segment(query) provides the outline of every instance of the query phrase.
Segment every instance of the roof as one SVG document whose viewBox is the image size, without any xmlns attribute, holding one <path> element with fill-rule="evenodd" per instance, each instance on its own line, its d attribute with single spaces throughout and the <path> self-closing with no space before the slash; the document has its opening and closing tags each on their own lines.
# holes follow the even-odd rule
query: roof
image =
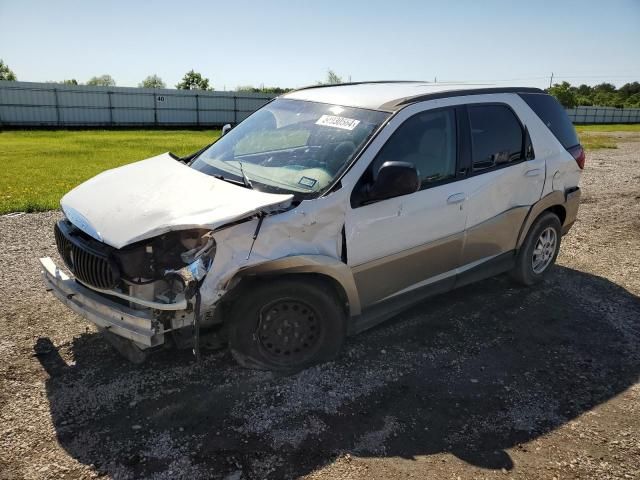
<svg viewBox="0 0 640 480">
<path fill-rule="evenodd" d="M 417 81 L 386 81 L 382 82 L 365 82 L 315 86 L 301 89 L 283 95 L 284 98 L 294 99 L 377 110 L 395 111 L 410 103 L 419 101 L 452 96 L 497 93 L 545 93 L 541 90 L 536 88 L 520 87 L 497 87 L 485 84 L 447 83 L 436 83 Z"/>
</svg>

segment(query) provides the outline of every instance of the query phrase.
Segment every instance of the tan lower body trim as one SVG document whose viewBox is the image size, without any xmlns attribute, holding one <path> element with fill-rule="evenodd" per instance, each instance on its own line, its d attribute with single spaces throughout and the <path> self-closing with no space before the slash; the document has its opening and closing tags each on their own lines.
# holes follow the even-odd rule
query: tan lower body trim
<svg viewBox="0 0 640 480">
<path fill-rule="evenodd" d="M 362 308 L 369 306 L 376 302 L 433 277 L 452 271 L 459 267 L 493 257 L 514 249 L 520 230 L 529 210 L 528 205 L 511 209 L 463 232 L 452 236 L 354 267 L 353 273 Z"/>
<path fill-rule="evenodd" d="M 486 258 L 498 255 L 515 248 L 518 236 L 524 221 L 530 209 L 529 205 L 510 209 L 492 218 L 470 228 L 466 231 L 463 249 L 463 256 L 461 264 L 464 265 Z"/>
<path fill-rule="evenodd" d="M 354 267 L 353 273 L 362 308 L 372 304 L 410 286 L 429 278 L 454 269 L 460 264 L 460 255 L 462 250 L 463 234 L 462 232 L 443 239 L 413 248 Z"/>
</svg>

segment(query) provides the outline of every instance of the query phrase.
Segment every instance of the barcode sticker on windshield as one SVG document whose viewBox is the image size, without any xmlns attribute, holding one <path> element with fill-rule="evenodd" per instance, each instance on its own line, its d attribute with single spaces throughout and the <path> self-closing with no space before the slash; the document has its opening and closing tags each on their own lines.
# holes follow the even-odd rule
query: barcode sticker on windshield
<svg viewBox="0 0 640 480">
<path fill-rule="evenodd" d="M 309 177 L 304 176 L 298 181 L 299 184 L 312 189 L 317 182 L 317 180 Z"/>
<path fill-rule="evenodd" d="M 345 117 L 336 116 L 328 115 L 323 115 L 316 121 L 316 125 L 326 126 L 348 130 L 353 130 L 361 122 L 358 120 L 352 119 Z"/>
</svg>

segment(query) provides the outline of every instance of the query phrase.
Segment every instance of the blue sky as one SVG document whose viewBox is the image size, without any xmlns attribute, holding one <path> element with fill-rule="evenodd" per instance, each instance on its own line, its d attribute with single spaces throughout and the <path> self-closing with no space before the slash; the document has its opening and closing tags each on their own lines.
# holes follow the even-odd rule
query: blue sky
<svg viewBox="0 0 640 480">
<path fill-rule="evenodd" d="M 547 87 L 551 71 L 561 80 L 592 84 L 609 81 L 618 85 L 640 79 L 640 0 L 484 1 L 323 0 L 311 2 L 278 0 L 253 2 L 245 0 L 218 1 L 56 1 L 0 0 L 0 56 L 16 73 L 19 80 L 42 81 L 75 78 L 82 82 L 94 75 L 110 73 L 120 86 L 136 86 L 147 74 L 158 73 L 171 88 L 191 67 L 209 78 L 216 90 L 233 89 L 239 85 L 297 87 L 315 83 L 324 78 L 329 67 L 347 80 L 405 79 L 482 82 Z"/>
</svg>

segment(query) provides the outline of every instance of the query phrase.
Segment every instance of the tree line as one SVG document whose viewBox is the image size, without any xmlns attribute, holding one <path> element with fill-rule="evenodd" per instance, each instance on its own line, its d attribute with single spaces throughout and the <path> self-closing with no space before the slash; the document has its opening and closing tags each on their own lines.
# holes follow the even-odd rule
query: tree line
<svg viewBox="0 0 640 480">
<path fill-rule="evenodd" d="M 565 108 L 573 108 L 577 106 L 597 106 L 623 108 L 640 108 L 640 82 L 627 83 L 619 88 L 610 83 L 603 83 L 593 86 L 582 84 L 576 87 L 565 81 L 561 83 L 556 83 L 546 90 L 550 94 L 556 97 Z M 185 74 L 180 82 L 175 85 L 175 89 L 214 91 L 209 79 L 192 69 Z M 292 88 L 272 87 L 255 87 L 251 85 L 237 86 L 236 91 L 277 95 L 293 90 Z M 156 74 L 148 76 L 137 85 L 141 88 L 166 88 L 166 83 Z M 92 86 L 115 86 L 116 82 L 109 74 L 103 74 L 89 79 L 85 84 Z M 14 81 L 18 79 L 15 74 L 0 58 L 0 80 Z M 338 84 L 343 82 L 342 78 L 332 70 L 328 69 L 326 78 L 317 84 Z M 80 85 L 76 78 L 53 83 Z"/>
<path fill-rule="evenodd" d="M 603 83 L 593 86 L 583 84 L 577 87 L 572 85 L 568 82 L 556 83 L 547 90 L 551 95 L 555 96 L 562 105 L 567 108 L 573 108 L 577 106 L 597 106 L 623 108 L 640 108 L 640 82 L 635 82 L 627 83 L 619 88 L 610 83 Z"/>
<path fill-rule="evenodd" d="M 174 86 L 177 89 L 188 90 L 194 90 L 213 91 L 214 89 L 210 82 L 209 78 L 204 77 L 202 74 L 192 69 L 185 74 L 180 82 Z M 270 87 L 263 87 L 258 88 L 251 85 L 244 85 L 236 87 L 236 91 L 241 92 L 264 93 L 277 95 L 291 91 L 294 88 Z M 166 88 L 166 84 L 158 74 L 152 74 L 143 79 L 138 85 L 139 88 Z M 92 77 L 84 84 L 90 86 L 106 86 L 104 87 L 116 86 L 116 81 L 111 75 L 107 74 Z M 15 73 L 0 58 L 0 80 L 13 81 L 17 80 Z M 331 84 L 342 83 L 342 78 L 329 68 L 326 80 L 318 83 L 321 84 Z M 83 85 L 74 78 L 60 81 L 51 81 L 47 83 L 58 83 L 68 85 Z"/>
</svg>

